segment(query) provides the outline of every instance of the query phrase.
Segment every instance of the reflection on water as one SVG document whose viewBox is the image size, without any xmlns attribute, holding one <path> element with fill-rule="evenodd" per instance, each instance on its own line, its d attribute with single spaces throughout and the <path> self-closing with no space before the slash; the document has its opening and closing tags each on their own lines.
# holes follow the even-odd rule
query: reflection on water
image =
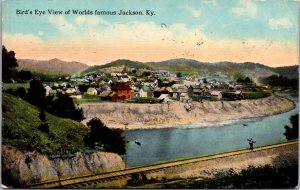
<svg viewBox="0 0 300 190">
<path fill-rule="evenodd" d="M 130 166 L 146 165 L 165 161 L 211 154 L 221 152 L 244 148 L 249 146 L 247 139 L 253 138 L 256 143 L 253 147 L 285 141 L 284 130 L 284 126 L 289 124 L 289 117 L 294 114 L 298 113 L 298 101 L 295 108 L 289 112 L 264 118 L 235 121 L 230 124 L 216 123 L 216 126 L 221 124 L 221 127 L 197 128 L 197 124 L 190 125 L 186 125 L 182 128 L 156 129 L 138 130 L 126 131 L 125 134 L 126 138 L 131 142 L 128 143 L 126 163 Z M 139 146 L 133 142 L 136 139 L 142 144 Z"/>
</svg>

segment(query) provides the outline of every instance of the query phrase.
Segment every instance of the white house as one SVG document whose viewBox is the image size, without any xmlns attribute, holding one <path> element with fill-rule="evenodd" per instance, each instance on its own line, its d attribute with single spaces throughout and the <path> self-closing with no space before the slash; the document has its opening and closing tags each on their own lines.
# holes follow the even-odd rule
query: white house
<svg viewBox="0 0 300 190">
<path fill-rule="evenodd" d="M 219 100 L 222 99 L 222 95 L 221 91 L 213 91 L 209 93 L 213 96 L 217 96 Z"/>
<path fill-rule="evenodd" d="M 52 88 L 51 87 L 47 85 L 47 86 L 44 87 L 44 88 L 46 92 L 46 96 L 49 96 L 50 90 L 52 90 Z"/>
<path fill-rule="evenodd" d="M 91 87 L 87 89 L 87 94 L 92 95 L 97 95 L 97 90 L 95 88 Z"/>
</svg>

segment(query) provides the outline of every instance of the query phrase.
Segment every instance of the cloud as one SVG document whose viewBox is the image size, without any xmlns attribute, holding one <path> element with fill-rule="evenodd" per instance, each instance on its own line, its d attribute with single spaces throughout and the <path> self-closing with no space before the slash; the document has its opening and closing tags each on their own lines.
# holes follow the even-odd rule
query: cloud
<svg viewBox="0 0 300 190">
<path fill-rule="evenodd" d="M 190 6 L 185 6 L 184 9 L 190 13 L 195 17 L 199 17 L 201 14 L 201 10 L 200 9 L 196 9 Z"/>
<path fill-rule="evenodd" d="M 273 18 L 268 20 L 270 21 L 268 22 L 269 26 L 272 30 L 277 30 L 283 28 L 283 29 L 287 29 L 291 27 L 292 25 L 292 24 L 291 20 L 287 17 L 282 17 L 284 18 L 273 19 Z"/>
<path fill-rule="evenodd" d="M 242 16 L 255 17 L 255 16 L 257 12 L 257 7 L 255 3 L 249 0 L 240 0 L 237 6 L 231 9 L 229 12 L 237 15 L 238 16 Z"/>
<path fill-rule="evenodd" d="M 63 16 L 49 16 L 48 19 L 49 22 L 55 26 L 61 31 L 66 32 L 74 31 L 75 30 L 75 26 L 67 21 Z"/>
</svg>

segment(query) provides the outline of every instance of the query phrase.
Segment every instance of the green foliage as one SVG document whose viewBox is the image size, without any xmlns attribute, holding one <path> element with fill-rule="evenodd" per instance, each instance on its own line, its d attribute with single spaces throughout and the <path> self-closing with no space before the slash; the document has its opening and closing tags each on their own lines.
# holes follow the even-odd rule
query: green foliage
<svg viewBox="0 0 300 190">
<path fill-rule="evenodd" d="M 132 68 L 141 69 L 152 69 L 151 67 L 143 63 L 135 61 L 125 60 L 117 60 L 110 63 L 103 65 L 99 65 L 90 67 L 81 73 L 87 73 L 99 70 L 100 69 L 111 67 L 115 67 L 124 65 L 124 66 Z"/>
<path fill-rule="evenodd" d="M 128 102 L 135 103 L 149 103 L 151 104 L 158 103 L 161 101 L 155 98 L 144 98 L 140 97 L 142 98 L 133 98 L 129 100 L 128 101 Z"/>
<path fill-rule="evenodd" d="M 3 84 L 2 88 L 3 86 L 3 91 L 5 91 L 9 89 L 16 90 L 18 88 L 25 88 L 26 90 L 29 89 L 30 86 L 29 83 L 1 83 Z"/>
<path fill-rule="evenodd" d="M 290 79 L 286 77 L 282 76 L 273 75 L 269 77 L 267 77 L 262 79 L 262 82 L 267 85 L 273 86 L 290 87 L 298 89 L 298 87 L 299 79 Z"/>
<path fill-rule="evenodd" d="M 252 80 L 248 77 L 243 78 L 239 77 L 237 80 L 238 84 L 239 83 L 251 84 L 252 82 Z"/>
<path fill-rule="evenodd" d="M 119 129 L 111 129 L 106 126 L 101 120 L 97 118 L 92 118 L 87 124 L 89 127 L 90 131 L 85 138 L 85 145 L 93 149 L 99 149 L 103 151 L 113 152 L 118 154 L 121 155 L 125 154 L 126 143 L 125 139 L 126 138 L 122 136 L 123 130 Z"/>
<path fill-rule="evenodd" d="M 57 73 L 55 74 L 50 72 L 34 71 L 32 71 L 32 74 L 35 79 L 38 79 L 45 82 L 48 82 L 57 81 L 60 77 L 61 79 L 66 77 L 68 75 Z"/>
<path fill-rule="evenodd" d="M 222 93 L 223 97 L 224 100 L 228 100 L 230 101 L 234 100 L 247 99 L 255 99 L 264 98 L 270 96 L 270 93 L 262 91 L 259 91 L 255 92 L 243 92 L 243 96 L 238 96 L 232 92 L 224 92 Z"/>
<path fill-rule="evenodd" d="M 177 72 L 176 75 L 179 79 L 180 78 L 182 77 L 182 73 L 181 72 Z"/>
<path fill-rule="evenodd" d="M 285 135 L 287 140 L 297 139 L 299 136 L 299 114 L 295 114 L 297 115 L 293 115 L 290 117 L 290 121 L 292 125 L 292 127 L 287 126 L 283 127 L 285 128 L 285 132 L 284 135 Z"/>
<path fill-rule="evenodd" d="M 73 120 L 77 121 L 81 121 L 84 119 L 83 112 L 82 108 L 78 108 L 74 103 L 72 98 L 68 95 L 66 94 L 62 94 L 58 93 L 56 99 L 52 99 L 50 96 L 47 100 L 46 108 L 48 112 L 60 117 L 73 119 Z"/>
<path fill-rule="evenodd" d="M 224 189 L 232 188 L 245 189 L 271 188 L 295 188 L 298 184 L 298 163 L 292 163 L 284 166 L 279 167 L 275 167 L 268 165 L 256 167 L 252 166 L 242 170 L 238 173 L 231 169 L 221 172 L 217 174 L 212 178 L 205 178 L 201 180 L 188 180 L 170 184 L 165 184 L 163 188 L 180 188 L 211 189 L 215 189 L 219 188 Z"/>
<path fill-rule="evenodd" d="M 274 71 L 283 76 L 289 78 L 299 78 L 299 74 L 298 69 L 299 69 L 299 65 L 295 65 L 293 66 L 286 66 L 273 68 Z"/>
<path fill-rule="evenodd" d="M 35 80 L 35 79 L 30 82 L 30 88 L 28 90 L 28 94 L 27 98 L 28 102 L 42 109 L 45 109 L 46 105 L 46 91 L 43 86 L 41 81 L 39 80 Z"/>
<path fill-rule="evenodd" d="M 27 81 L 34 78 L 33 74 L 29 71 L 26 71 L 22 70 L 17 73 L 17 78 L 22 81 Z"/>
<path fill-rule="evenodd" d="M 10 79 L 11 78 L 15 78 L 16 72 L 16 67 L 18 67 L 17 59 L 15 57 L 15 52 L 13 51 L 9 51 L 4 47 L 6 46 L 2 46 L 2 67 L 3 81 L 6 81 Z"/>
<path fill-rule="evenodd" d="M 36 150 L 39 152 L 47 154 L 51 154 L 55 152 L 68 151 L 78 151 L 83 150 L 85 146 L 83 140 L 84 136 L 87 134 L 88 130 L 83 124 L 69 119 L 60 118 L 45 112 L 45 122 L 48 126 L 48 131 L 46 126 L 41 126 L 41 121 L 39 117 L 40 112 L 38 108 L 28 103 L 21 99 L 3 92 L 3 99 L 2 108 L 3 112 L 2 131 L 2 143 L 14 146 L 20 150 L 27 150 L 31 151 Z"/>
</svg>

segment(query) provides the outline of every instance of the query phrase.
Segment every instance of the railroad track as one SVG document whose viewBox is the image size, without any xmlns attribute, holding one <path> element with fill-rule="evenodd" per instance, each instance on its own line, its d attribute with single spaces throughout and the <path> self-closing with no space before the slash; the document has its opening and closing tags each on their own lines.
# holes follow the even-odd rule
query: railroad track
<svg viewBox="0 0 300 190">
<path fill-rule="evenodd" d="M 280 147 L 298 144 L 298 140 L 295 140 L 282 143 L 270 145 L 265 146 L 257 147 L 253 150 L 244 149 L 235 151 L 216 154 L 200 157 L 186 159 L 158 164 L 149 165 L 140 167 L 131 168 L 123 170 L 104 173 L 99 174 L 82 176 L 78 177 L 68 178 L 52 181 L 47 181 L 40 183 L 23 186 L 25 188 L 49 188 L 64 187 L 93 182 L 94 181 L 110 181 L 115 179 L 130 178 L 131 175 L 137 173 L 144 173 L 144 174 L 156 172 L 164 170 L 164 169 L 178 166 L 188 164 L 190 164 L 207 160 L 212 160 L 214 159 L 227 157 L 259 151 Z"/>
</svg>

